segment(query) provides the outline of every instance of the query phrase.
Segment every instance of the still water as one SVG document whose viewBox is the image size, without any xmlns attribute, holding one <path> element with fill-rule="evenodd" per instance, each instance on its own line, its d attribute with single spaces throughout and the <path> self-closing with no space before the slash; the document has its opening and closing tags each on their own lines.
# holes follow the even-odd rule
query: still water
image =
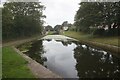
<svg viewBox="0 0 120 80">
<path fill-rule="evenodd" d="M 94 48 L 80 43 L 75 41 L 57 41 L 53 39 L 54 40 L 42 40 L 36 41 L 31 44 L 31 46 L 25 54 L 26 54 L 41 64 L 55 73 L 63 77 L 64 78 L 99 78 L 104 77 L 119 78 L 120 76 L 120 58 L 118 58 L 110 53 L 103 50 Z"/>
</svg>

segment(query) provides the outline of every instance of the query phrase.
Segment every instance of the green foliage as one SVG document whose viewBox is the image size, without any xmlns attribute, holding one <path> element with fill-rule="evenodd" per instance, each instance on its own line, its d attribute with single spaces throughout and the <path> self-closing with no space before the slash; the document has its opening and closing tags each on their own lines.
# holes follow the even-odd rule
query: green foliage
<svg viewBox="0 0 120 80">
<path fill-rule="evenodd" d="M 3 23 L 2 22 L 3 26 L 3 39 L 13 38 L 25 36 L 31 36 L 33 34 L 41 33 L 42 31 L 43 19 L 45 16 L 43 14 L 44 6 L 40 4 L 42 3 L 33 2 L 12 2 L 8 3 L 5 3 L 4 6 L 2 13 L 3 15 L 2 19 Z"/>
<path fill-rule="evenodd" d="M 72 31 L 76 31 L 76 27 L 74 26 L 72 26 L 68 28 L 70 29 L 68 30 Z"/>
<path fill-rule="evenodd" d="M 4 78 L 34 78 L 33 74 L 32 74 L 27 66 L 27 61 L 26 61 L 17 53 L 10 47 L 3 47 L 3 51 L 2 58 L 3 62 L 2 60 L 2 73 L 3 71 L 2 76 Z"/>
<path fill-rule="evenodd" d="M 53 31 L 53 30 L 52 26 L 48 25 L 46 26 L 45 27 L 45 31 Z"/>
<path fill-rule="evenodd" d="M 105 34 L 105 30 L 103 29 L 96 29 L 93 33 L 93 35 L 99 35 L 99 34 L 104 36 Z"/>
<path fill-rule="evenodd" d="M 74 23 L 77 29 L 77 30 L 87 32 L 89 32 L 91 28 L 90 27 L 98 29 L 98 25 L 99 27 L 100 25 L 103 30 L 106 26 L 108 26 L 108 30 L 112 29 L 113 30 L 115 28 L 120 29 L 120 2 L 88 2 L 90 3 L 86 2 L 81 2 L 80 5 L 79 9 L 76 14 L 75 17 L 75 23 Z M 109 31 L 105 31 L 109 33 L 106 34 L 110 34 Z M 113 32 L 112 34 L 114 34 Z"/>
</svg>

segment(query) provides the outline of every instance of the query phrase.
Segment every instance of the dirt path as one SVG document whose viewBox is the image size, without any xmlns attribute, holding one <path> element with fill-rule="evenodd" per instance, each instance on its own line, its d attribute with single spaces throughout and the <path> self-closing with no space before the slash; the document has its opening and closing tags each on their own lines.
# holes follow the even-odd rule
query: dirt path
<svg viewBox="0 0 120 80">
<path fill-rule="evenodd" d="M 5 46 L 14 46 L 27 42 L 35 40 L 40 38 L 42 37 L 38 36 L 36 37 L 24 39 L 13 41 L 7 42 L 2 44 L 3 48 Z"/>
</svg>

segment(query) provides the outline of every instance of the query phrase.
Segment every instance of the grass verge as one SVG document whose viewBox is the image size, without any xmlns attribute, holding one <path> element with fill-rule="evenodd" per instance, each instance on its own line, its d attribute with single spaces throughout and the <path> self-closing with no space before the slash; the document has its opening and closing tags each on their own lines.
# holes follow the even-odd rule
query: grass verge
<svg viewBox="0 0 120 80">
<path fill-rule="evenodd" d="M 2 59 L 2 77 L 5 78 L 35 78 L 31 71 L 29 69 L 27 65 L 28 62 L 21 57 L 23 56 L 21 56 L 17 53 L 14 51 L 12 47 L 3 47 L 2 50 L 3 48 Z"/>
<path fill-rule="evenodd" d="M 120 57 L 120 53 L 119 55 L 120 50 L 120 46 L 119 39 L 120 37 L 106 37 L 94 36 L 92 35 L 79 32 L 78 32 L 66 31 L 68 32 L 64 32 L 64 35 L 74 38 L 80 41 L 81 43 L 91 46 L 98 48 L 105 49 L 103 50 L 109 51 L 115 54 L 112 55 L 117 55 L 115 56 Z"/>
<path fill-rule="evenodd" d="M 120 43 L 119 41 L 120 35 L 119 37 L 115 36 L 117 37 L 104 37 L 98 36 L 94 36 L 90 34 L 86 34 L 81 32 L 70 31 L 66 31 L 65 33 L 64 31 L 64 35 L 75 38 L 76 39 L 86 41 L 96 42 L 105 44 L 112 45 L 120 47 Z"/>
</svg>

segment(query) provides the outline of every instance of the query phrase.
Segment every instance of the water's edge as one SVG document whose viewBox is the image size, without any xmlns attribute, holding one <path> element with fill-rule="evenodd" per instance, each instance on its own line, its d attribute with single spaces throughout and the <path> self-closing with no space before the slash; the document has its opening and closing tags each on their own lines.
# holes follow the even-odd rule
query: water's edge
<svg viewBox="0 0 120 80">
<path fill-rule="evenodd" d="M 106 44 L 104 44 L 96 42 L 87 41 L 79 40 L 80 43 L 93 47 L 95 47 L 99 49 L 102 49 L 108 52 L 115 53 L 112 55 L 114 55 L 120 58 L 120 47 L 110 45 Z"/>
<path fill-rule="evenodd" d="M 61 78 L 61 80 L 62 80 L 62 77 L 56 74 L 42 65 L 40 64 L 39 63 L 28 56 L 24 54 L 19 50 L 15 47 L 13 45 L 12 47 L 13 49 L 27 61 L 28 61 L 28 66 L 29 68 L 35 76 L 37 78 Z"/>
<path fill-rule="evenodd" d="M 103 50 L 101 52 L 101 49 L 96 49 L 96 48 L 88 46 L 89 45 L 82 44 L 79 42 L 68 41 L 66 42 L 58 40 L 51 40 L 47 39 L 49 40 L 40 40 L 32 42 L 32 45 L 31 42 L 28 44 L 31 44 L 31 46 L 26 53 L 25 51 L 24 54 L 25 54 L 32 58 L 38 62 L 43 65 L 57 74 L 61 74 L 62 71 L 62 77 L 64 76 L 64 77 L 68 76 L 68 78 L 72 76 L 73 78 L 77 78 L 77 75 L 81 76 L 83 77 L 87 76 L 86 74 L 90 71 L 90 72 L 93 71 L 94 73 L 94 75 L 91 75 L 91 76 L 95 76 L 95 74 L 96 72 L 96 76 L 100 77 L 99 75 L 104 76 L 106 75 L 106 70 L 110 71 L 110 75 L 112 75 L 111 70 L 112 72 L 116 70 L 117 70 L 118 73 L 119 69 L 111 69 L 113 68 L 112 67 L 116 67 L 118 64 L 119 58 L 118 60 L 115 56 L 112 56 L 112 54 L 110 54 Z M 94 67 L 94 65 L 99 66 L 98 68 L 92 69 L 92 66 Z M 112 68 L 106 69 L 108 68 L 106 67 L 102 67 L 103 64 Z M 102 72 L 98 73 L 99 69 L 99 67 L 101 71 L 105 70 L 105 72 Z M 78 70 L 80 70 L 81 71 L 77 74 L 76 72 L 76 69 Z M 72 68 L 72 70 L 75 70 L 74 71 L 70 72 Z M 83 74 L 84 75 L 79 75 L 79 73 Z M 69 67 L 65 67 L 68 65 L 69 65 Z M 87 66 L 91 66 L 91 67 L 87 67 Z M 74 69 L 74 67 L 77 68 L 75 69 Z M 89 74 L 88 76 L 90 77 L 90 75 Z M 84 71 L 85 73 L 85 74 L 83 73 Z M 118 61 L 116 61 L 117 59 Z M 77 60 L 77 64 L 76 62 Z M 55 68 L 55 72 L 54 70 Z M 87 70 L 88 72 L 86 72 Z M 67 76 L 66 74 L 67 72 Z M 104 73 L 105 75 L 103 75 Z M 93 51 L 90 51 L 91 50 Z M 96 51 L 97 50 L 97 53 Z M 91 64 L 92 62 L 92 65 Z M 69 74 L 70 73 L 72 74 Z"/>
<path fill-rule="evenodd" d="M 120 58 L 119 52 L 120 48 L 119 47 L 110 46 L 111 45 L 101 44 L 101 43 L 96 43 L 96 42 L 76 41 L 84 45 L 90 46 L 89 47 L 92 47 L 97 49 L 101 49 L 108 52 L 113 53 L 112 55 L 116 56 Z M 31 58 L 32 60 L 36 61 L 35 60 Z M 39 40 L 39 39 L 35 40 L 36 41 Z M 24 55 L 28 56 L 27 54 Z M 38 62 L 39 64 L 40 62 Z M 48 69 L 47 67 L 46 69 Z M 22 53 L 22 54 L 24 54 Z M 41 39 L 40 39 L 41 40 Z M 32 41 L 31 42 L 32 42 Z M 18 45 L 17 45 L 18 46 Z M 46 67 L 46 66 L 45 66 Z M 54 71 L 53 72 L 54 72 Z"/>
</svg>

